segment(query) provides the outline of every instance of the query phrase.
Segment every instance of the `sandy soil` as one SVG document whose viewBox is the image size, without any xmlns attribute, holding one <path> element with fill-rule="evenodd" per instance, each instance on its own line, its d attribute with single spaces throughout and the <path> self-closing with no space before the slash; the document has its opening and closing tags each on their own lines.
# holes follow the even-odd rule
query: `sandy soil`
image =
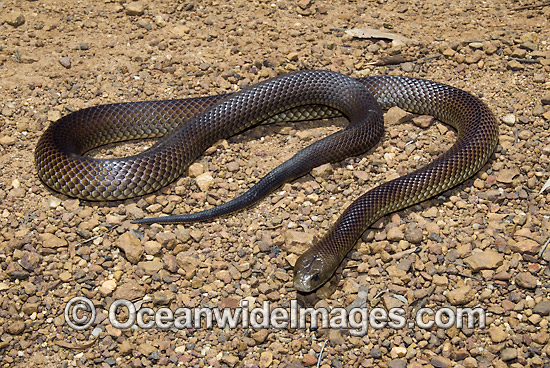
<svg viewBox="0 0 550 368">
<path fill-rule="evenodd" d="M 202 2 L 32 1 L 0 1 L 0 366 L 97 366 L 292 367 L 315 366 L 319 358 L 321 367 L 549 367 L 550 278 L 549 213 L 550 191 L 540 192 L 549 175 L 550 72 L 550 7 L 521 1 L 412 2 L 400 1 L 266 1 Z M 189 97 L 230 92 L 279 74 L 302 69 L 329 69 L 353 76 L 390 73 L 425 78 L 457 86 L 483 99 L 501 122 L 499 146 L 488 164 L 474 178 L 436 198 L 379 220 L 362 238 L 331 282 L 312 295 L 301 295 L 292 288 L 292 264 L 317 236 L 324 234 L 346 205 L 366 190 L 428 162 L 447 148 L 455 138 L 452 130 L 437 121 L 425 130 L 410 122 L 388 125 L 383 139 L 370 153 L 338 163 L 288 184 L 246 211 L 210 222 L 187 226 L 136 226 L 130 220 L 170 213 L 194 212 L 232 199 L 300 148 L 346 125 L 342 120 L 263 126 L 219 143 L 201 157 L 186 176 L 157 193 L 121 202 L 97 203 L 76 200 L 49 190 L 37 177 L 33 162 L 34 146 L 49 123 L 74 110 L 105 103 Z M 353 336 L 348 329 L 311 328 L 250 328 L 117 329 L 108 321 L 107 311 L 114 300 L 123 298 L 151 308 L 237 307 L 244 299 L 256 307 L 269 300 L 272 307 L 288 308 L 296 298 L 302 306 L 327 307 L 403 308 L 412 316 L 420 307 L 483 308 L 487 313 L 485 327 L 461 328 L 371 328 L 365 336 Z M 64 319 L 64 307 L 74 296 L 86 296 L 99 311 L 92 327 L 80 331 L 72 330 Z M 345 32 L 355 28 L 377 29 L 406 37 L 410 40 L 357 38 Z M 96 155 L 129 155 L 142 146 L 127 144 L 100 150 Z"/>
</svg>

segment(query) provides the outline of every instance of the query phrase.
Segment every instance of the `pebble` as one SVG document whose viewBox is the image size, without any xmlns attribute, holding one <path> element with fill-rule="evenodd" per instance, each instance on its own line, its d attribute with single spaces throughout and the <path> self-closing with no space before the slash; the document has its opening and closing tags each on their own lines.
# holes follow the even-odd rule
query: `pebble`
<svg viewBox="0 0 550 368">
<path fill-rule="evenodd" d="M 156 255 L 160 253 L 162 246 L 159 242 L 155 241 L 146 241 L 143 246 L 143 249 L 147 255 Z"/>
<path fill-rule="evenodd" d="M 293 247 L 297 245 L 308 245 L 312 243 L 315 235 L 301 231 L 291 230 L 287 230 L 284 234 L 285 243 L 289 247 Z"/>
<path fill-rule="evenodd" d="M 431 358 L 430 363 L 436 368 L 446 368 L 451 366 L 451 360 L 442 356 L 435 356 Z"/>
<path fill-rule="evenodd" d="M 489 328 L 488 332 L 491 339 L 494 343 L 499 343 L 505 341 L 508 337 L 509 336 L 507 332 L 500 326 L 495 326 L 490 328 Z"/>
<path fill-rule="evenodd" d="M 12 321 L 5 326 L 7 332 L 11 335 L 21 335 L 24 331 L 26 327 L 25 322 L 21 320 L 14 320 L 16 321 Z"/>
<path fill-rule="evenodd" d="M 387 365 L 388 368 L 406 368 L 407 366 L 407 364 L 405 360 L 399 359 L 392 359 Z"/>
<path fill-rule="evenodd" d="M 5 19 L 8 24 L 13 27 L 16 28 L 24 24 L 25 22 L 25 17 L 23 13 L 19 10 L 14 10 L 10 12 L 9 12 L 6 17 Z"/>
<path fill-rule="evenodd" d="M 521 272 L 516 276 L 515 280 L 517 285 L 523 288 L 528 289 L 534 289 L 537 285 L 537 278 L 532 275 L 531 273 L 527 272 Z"/>
<path fill-rule="evenodd" d="M 529 239 L 523 239 L 511 245 L 511 251 L 523 254 L 524 253 L 533 254 L 533 255 L 538 253 L 542 246 L 537 242 L 535 240 Z"/>
<path fill-rule="evenodd" d="M 67 69 L 71 68 L 71 60 L 70 58 L 65 56 L 66 57 L 61 57 L 59 58 L 59 62 L 63 67 Z"/>
<path fill-rule="evenodd" d="M 161 260 L 157 258 L 154 259 L 150 261 L 146 261 L 138 262 L 137 266 L 141 269 L 147 274 L 152 275 L 156 273 L 163 268 L 163 264 Z"/>
<path fill-rule="evenodd" d="M 550 105 L 550 92 L 546 93 L 541 99 L 542 106 L 543 105 Z"/>
<path fill-rule="evenodd" d="M 263 344 L 266 340 L 269 334 L 269 331 L 266 329 L 261 329 L 251 334 L 251 336 L 257 344 Z"/>
<path fill-rule="evenodd" d="M 263 351 L 260 355 L 260 360 L 259 364 L 261 368 L 265 368 L 270 367 L 273 361 L 273 353 L 270 351 Z"/>
<path fill-rule="evenodd" d="M 140 2 L 131 2 L 127 4 L 126 3 L 125 8 L 126 14 L 132 16 L 140 16 L 144 14 L 144 4 Z"/>
<path fill-rule="evenodd" d="M 506 362 L 517 358 L 518 353 L 516 348 L 505 348 L 500 352 L 500 356 L 502 360 Z"/>
<path fill-rule="evenodd" d="M 543 316 L 547 316 L 550 315 L 550 300 L 543 300 L 539 302 L 533 307 L 533 312 Z"/>
<path fill-rule="evenodd" d="M 43 246 L 49 248 L 57 248 L 67 246 L 67 241 L 53 234 L 49 233 L 45 233 L 40 235 L 40 238 Z"/>
<path fill-rule="evenodd" d="M 305 353 L 302 359 L 302 364 L 307 367 L 312 366 L 317 364 L 317 358 L 311 354 L 307 353 L 306 355 Z"/>
<path fill-rule="evenodd" d="M 15 144 L 16 140 L 14 137 L 5 135 L 0 137 L 0 145 L 5 146 L 11 146 Z"/>
<path fill-rule="evenodd" d="M 386 238 L 390 241 L 398 242 L 404 239 L 405 236 L 404 235 L 403 231 L 398 227 L 394 227 L 387 231 L 387 233 Z"/>
<path fill-rule="evenodd" d="M 501 119 L 501 121 L 507 125 L 512 126 L 514 126 L 516 122 L 516 118 L 514 114 L 506 114 L 508 115 L 504 115 Z"/>
<path fill-rule="evenodd" d="M 146 292 L 145 288 L 136 281 L 130 281 L 125 283 L 118 286 L 113 295 L 114 299 L 124 299 L 128 300 L 133 301 L 143 298 Z"/>
<path fill-rule="evenodd" d="M 414 68 L 414 64 L 411 62 L 405 62 L 400 64 L 400 68 L 405 72 L 412 72 Z"/>
<path fill-rule="evenodd" d="M 144 248 L 139 239 L 134 235 L 130 232 L 125 232 L 116 240 L 116 244 L 124 253 L 128 261 L 133 264 L 137 264 L 141 258 L 141 257 L 144 252 Z"/>
<path fill-rule="evenodd" d="M 450 303 L 453 305 L 464 305 L 470 302 L 474 299 L 476 295 L 476 291 L 469 286 L 467 285 L 454 289 L 446 293 L 445 295 Z"/>
<path fill-rule="evenodd" d="M 193 178 L 195 178 L 204 173 L 205 169 L 203 165 L 200 163 L 194 163 L 190 165 L 188 171 L 188 175 Z"/>
<path fill-rule="evenodd" d="M 515 60 L 511 60 L 507 62 L 507 68 L 514 71 L 520 71 L 524 70 L 524 66 L 519 61 Z"/>
<path fill-rule="evenodd" d="M 327 163 L 312 169 L 311 174 L 313 177 L 320 178 L 325 178 L 329 177 L 333 170 L 333 166 L 329 163 Z"/>
<path fill-rule="evenodd" d="M 208 192 L 210 188 L 214 181 L 214 177 L 213 179 L 211 172 L 205 172 L 205 173 L 198 175 L 195 180 L 197 185 L 203 193 L 204 192 Z"/>
<path fill-rule="evenodd" d="M 414 125 L 423 129 L 427 128 L 432 124 L 434 120 L 434 116 L 425 115 L 421 115 L 413 118 L 412 121 Z"/>
<path fill-rule="evenodd" d="M 385 124 L 390 125 L 400 124 L 412 119 L 414 116 L 413 114 L 406 111 L 398 107 L 394 106 L 395 107 L 392 107 L 386 112 L 384 116 Z"/>
<path fill-rule="evenodd" d="M 407 226 L 405 232 L 405 239 L 409 242 L 413 244 L 419 244 L 422 242 L 423 238 L 422 230 L 419 228 L 415 226 Z"/>
<path fill-rule="evenodd" d="M 486 269 L 495 269 L 503 263 L 504 258 L 502 254 L 492 250 L 487 250 L 475 253 L 465 259 L 464 262 L 467 265 L 475 272 Z"/>
</svg>

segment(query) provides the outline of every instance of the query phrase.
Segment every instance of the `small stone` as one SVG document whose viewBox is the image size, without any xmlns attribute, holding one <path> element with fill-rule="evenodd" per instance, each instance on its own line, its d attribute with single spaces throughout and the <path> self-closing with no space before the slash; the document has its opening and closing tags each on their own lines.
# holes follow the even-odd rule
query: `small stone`
<svg viewBox="0 0 550 368">
<path fill-rule="evenodd" d="M 516 168 L 508 169 L 504 169 L 500 171 L 498 176 L 497 177 L 497 181 L 499 182 L 508 184 L 512 182 L 512 181 L 516 176 L 520 174 L 519 169 L 520 168 L 514 167 Z"/>
<path fill-rule="evenodd" d="M 446 368 L 451 366 L 451 362 L 449 359 L 442 356 L 435 356 L 431 358 L 430 363 L 436 368 Z"/>
<path fill-rule="evenodd" d="M 463 364 L 465 368 L 474 368 L 479 366 L 477 361 L 475 358 L 471 357 L 468 357 L 464 359 Z"/>
<path fill-rule="evenodd" d="M 287 56 L 288 60 L 291 61 L 297 61 L 299 58 L 299 53 L 294 51 L 292 52 L 290 52 Z"/>
<path fill-rule="evenodd" d="M 144 247 L 142 245 L 140 240 L 134 235 L 130 232 L 124 232 L 116 241 L 116 245 L 124 252 L 127 259 L 130 263 L 135 264 L 139 262 L 144 251 Z"/>
<path fill-rule="evenodd" d="M 1 137 L 0 138 L 0 145 L 5 146 L 10 146 L 15 144 L 16 140 L 15 138 L 11 136 L 6 135 Z"/>
<path fill-rule="evenodd" d="M 67 69 L 71 68 L 71 60 L 70 58 L 65 56 L 66 57 L 61 57 L 59 58 L 59 62 L 63 67 Z"/>
<path fill-rule="evenodd" d="M 406 356 L 407 352 L 407 348 L 403 346 L 396 346 L 392 348 L 390 352 L 390 355 L 395 358 L 400 358 Z"/>
<path fill-rule="evenodd" d="M 304 355 L 302 359 L 302 364 L 307 367 L 310 366 L 316 365 L 318 359 L 314 356 L 311 354 L 308 353 Z"/>
<path fill-rule="evenodd" d="M 413 71 L 414 67 L 413 63 L 411 62 L 405 62 L 400 64 L 400 68 L 405 72 L 409 72 Z"/>
<path fill-rule="evenodd" d="M 467 265 L 475 272 L 485 269 L 495 269 L 503 263 L 503 254 L 490 250 L 486 250 L 471 255 L 464 260 L 465 264 Z"/>
<path fill-rule="evenodd" d="M 59 274 L 59 278 L 62 282 L 66 282 L 71 280 L 72 276 L 70 272 L 66 271 L 64 271 Z"/>
<path fill-rule="evenodd" d="M 508 333 L 500 326 L 496 326 L 492 327 L 488 330 L 491 340 L 495 343 L 499 343 L 504 341 L 508 337 Z"/>
<path fill-rule="evenodd" d="M 507 68 L 514 71 L 519 71 L 524 70 L 524 66 L 519 62 L 516 60 L 509 60 L 507 64 Z"/>
<path fill-rule="evenodd" d="M 57 248 L 67 246 L 67 241 L 63 239 L 62 239 L 55 235 L 50 233 L 45 233 L 40 235 L 41 240 L 44 247 L 51 248 Z"/>
<path fill-rule="evenodd" d="M 543 300 L 534 305 L 533 312 L 543 316 L 547 316 L 550 315 L 550 300 Z"/>
<path fill-rule="evenodd" d="M 228 355 L 224 355 L 221 357 L 221 361 L 225 363 L 231 367 L 235 366 L 240 360 L 239 358 L 231 354 L 226 354 Z"/>
<path fill-rule="evenodd" d="M 112 279 L 111 279 L 103 282 L 99 288 L 100 293 L 105 296 L 109 295 L 115 290 L 117 285 L 116 280 Z"/>
<path fill-rule="evenodd" d="M 391 125 L 400 124 L 412 119 L 414 115 L 398 107 L 391 107 L 386 113 L 384 116 L 384 121 L 385 119 L 386 124 Z"/>
<path fill-rule="evenodd" d="M 533 76 L 533 82 L 538 83 L 544 83 L 546 80 L 546 75 L 542 73 L 535 73 Z"/>
<path fill-rule="evenodd" d="M 210 172 L 205 172 L 205 173 L 198 175 L 195 180 L 197 185 L 200 189 L 200 190 L 204 192 L 208 192 L 210 188 L 214 181 L 214 179 L 211 174 Z"/>
<path fill-rule="evenodd" d="M 542 246 L 537 242 L 535 240 L 529 239 L 524 239 L 519 241 L 511 246 L 511 250 L 514 252 L 521 253 L 521 254 L 526 253 L 533 254 L 533 255 L 538 253 Z"/>
<path fill-rule="evenodd" d="M 516 122 L 516 118 L 514 114 L 507 114 L 501 118 L 502 122 L 510 126 L 514 126 Z"/>
<path fill-rule="evenodd" d="M 157 350 L 156 349 L 156 348 L 150 344 L 148 343 L 142 343 L 137 347 L 137 351 L 141 353 L 142 355 L 147 356 Z"/>
<path fill-rule="evenodd" d="M 191 238 L 196 242 L 200 242 L 204 235 L 202 231 L 199 229 L 192 229 L 190 233 Z"/>
<path fill-rule="evenodd" d="M 199 266 L 200 261 L 198 259 L 191 256 L 187 256 L 180 252 L 176 257 L 177 262 L 179 267 L 185 272 L 185 279 L 190 280 L 194 277 Z"/>
<path fill-rule="evenodd" d="M 192 163 L 194 164 L 190 165 L 188 170 L 189 174 L 190 177 L 195 178 L 204 173 L 204 166 L 200 163 Z"/>
<path fill-rule="evenodd" d="M 369 353 L 372 358 L 379 359 L 383 356 L 383 353 L 381 349 L 377 348 L 374 348 L 370 350 L 370 353 Z"/>
<path fill-rule="evenodd" d="M 273 353 L 270 351 L 263 351 L 260 355 L 260 360 L 259 364 L 261 368 L 266 368 L 270 367 L 273 361 Z"/>
<path fill-rule="evenodd" d="M 119 286 L 114 293 L 113 296 L 116 299 L 124 299 L 132 301 L 140 299 L 145 295 L 145 288 L 135 281 L 131 281 L 126 283 Z"/>
<path fill-rule="evenodd" d="M 152 275 L 156 273 L 163 268 L 163 264 L 161 260 L 157 258 L 154 259 L 150 261 L 146 261 L 138 262 L 137 266 L 143 270 L 146 274 Z"/>
<path fill-rule="evenodd" d="M 268 330 L 266 329 L 261 329 L 251 334 L 251 336 L 257 344 L 261 344 L 264 343 L 268 336 Z"/>
<path fill-rule="evenodd" d="M 469 286 L 466 285 L 459 288 L 450 291 L 445 294 L 449 302 L 453 305 L 463 305 L 468 303 L 472 301 L 475 297 L 476 291 Z"/>
<path fill-rule="evenodd" d="M 144 14 L 144 6 L 145 5 L 140 2 L 131 2 L 127 4 L 126 3 L 125 8 L 126 14 L 132 16 L 139 16 Z"/>
<path fill-rule="evenodd" d="M 434 120 L 434 117 L 429 115 L 419 115 L 421 116 L 413 117 L 412 121 L 414 125 L 423 129 L 427 128 L 431 125 Z"/>
<path fill-rule="evenodd" d="M 175 293 L 171 291 L 167 290 L 160 290 L 152 294 L 152 300 L 153 304 L 158 305 L 169 305 L 175 298 Z"/>
<path fill-rule="evenodd" d="M 503 361 L 509 361 L 517 358 L 517 349 L 515 348 L 505 348 L 500 352 L 500 356 Z"/>
<path fill-rule="evenodd" d="M 391 241 L 398 242 L 404 239 L 404 234 L 400 228 L 396 226 L 397 227 L 394 227 L 389 230 L 388 231 L 386 236 L 387 240 Z"/>
<path fill-rule="evenodd" d="M 51 109 L 53 110 L 49 110 L 47 114 L 47 120 L 51 122 L 57 121 L 58 120 L 62 117 L 62 113 L 58 110 Z"/>
<path fill-rule="evenodd" d="M 16 28 L 20 26 L 25 23 L 25 19 L 24 15 L 21 11 L 17 10 L 14 10 L 7 14 L 6 19 L 5 19 L 8 24 L 13 27 Z"/>
<path fill-rule="evenodd" d="M 517 285 L 523 288 L 528 289 L 532 289 L 536 288 L 538 279 L 531 274 L 532 273 L 526 272 L 521 272 L 516 276 L 515 280 Z"/>
<path fill-rule="evenodd" d="M 239 170 L 240 166 L 238 162 L 236 161 L 230 161 L 226 166 L 227 170 L 230 172 L 235 172 Z"/>
<path fill-rule="evenodd" d="M 330 329 L 328 335 L 328 337 L 330 341 L 333 345 L 341 345 L 346 343 L 346 339 L 342 336 L 341 330 L 337 329 Z"/>
<path fill-rule="evenodd" d="M 176 258 L 173 254 L 167 253 L 163 255 L 163 258 L 164 268 L 170 272 L 174 273 L 178 271 L 178 266 Z"/>
<path fill-rule="evenodd" d="M 119 351 L 122 355 L 126 355 L 131 353 L 133 349 L 132 345 L 128 340 L 124 340 L 119 346 Z"/>
<path fill-rule="evenodd" d="M 26 327 L 25 322 L 21 320 L 18 320 L 14 321 L 9 322 L 11 323 L 6 323 L 5 327 L 7 332 L 11 335 L 19 335 L 23 333 Z"/>
<path fill-rule="evenodd" d="M 143 246 L 143 248 L 146 254 L 151 255 L 157 255 L 160 251 L 162 247 L 160 243 L 156 241 L 147 241 Z"/>
<path fill-rule="evenodd" d="M 285 242 L 288 247 L 292 247 L 298 245 L 308 245 L 312 244 L 314 238 L 313 234 L 300 231 L 293 230 L 289 230 L 284 233 Z"/>
<path fill-rule="evenodd" d="M 333 170 L 333 166 L 329 163 L 328 163 L 317 167 L 311 170 L 311 174 L 313 177 L 320 178 L 326 178 L 331 174 Z"/>
<path fill-rule="evenodd" d="M 550 105 L 550 93 L 548 93 L 544 95 L 541 99 L 542 106 L 543 105 Z"/>
<path fill-rule="evenodd" d="M 390 361 L 387 366 L 389 368 L 406 368 L 407 366 L 407 364 L 405 360 L 399 359 L 394 359 Z"/>
<path fill-rule="evenodd" d="M 415 226 L 413 227 L 407 227 L 405 231 L 405 239 L 409 242 L 413 244 L 419 244 L 422 242 L 423 238 L 422 230 Z"/>
</svg>

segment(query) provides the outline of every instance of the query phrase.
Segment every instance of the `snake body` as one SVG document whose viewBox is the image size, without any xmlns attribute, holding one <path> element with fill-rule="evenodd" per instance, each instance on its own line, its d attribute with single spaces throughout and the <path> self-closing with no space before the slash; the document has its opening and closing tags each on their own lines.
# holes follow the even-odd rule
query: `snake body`
<svg viewBox="0 0 550 368">
<path fill-rule="evenodd" d="M 146 194 L 162 188 L 183 174 L 189 165 L 215 142 L 263 122 L 305 120 L 343 115 L 351 121 L 347 127 L 304 148 L 289 160 L 274 169 L 243 195 L 221 206 L 193 214 L 138 220 L 137 223 L 172 223 L 202 220 L 241 209 L 257 201 L 283 183 L 308 173 L 314 167 L 362 153 L 374 145 L 383 133 L 382 109 L 398 106 L 410 112 L 431 115 L 457 129 L 457 140 L 450 149 L 425 167 L 369 190 L 350 205 L 323 238 L 298 258 L 294 267 L 294 286 L 298 291 L 308 292 L 316 289 L 329 279 L 365 229 L 382 216 L 425 200 L 453 187 L 475 174 L 487 162 L 498 141 L 498 125 L 492 113 L 479 99 L 457 88 L 421 79 L 393 76 L 376 76 L 353 79 L 338 73 L 326 71 L 303 71 L 270 79 L 233 94 L 177 100 L 150 101 L 102 105 L 77 111 L 66 116 L 51 125 L 40 139 L 35 152 L 36 167 L 41 180 L 56 191 L 87 200 L 118 200 Z M 119 140 L 162 137 L 153 147 L 135 156 L 113 159 L 96 159 L 81 155 L 95 147 Z"/>
</svg>

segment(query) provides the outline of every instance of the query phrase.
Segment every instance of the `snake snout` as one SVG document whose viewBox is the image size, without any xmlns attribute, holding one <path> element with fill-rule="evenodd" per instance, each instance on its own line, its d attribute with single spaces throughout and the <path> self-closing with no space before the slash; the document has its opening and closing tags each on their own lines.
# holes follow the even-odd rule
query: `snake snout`
<svg viewBox="0 0 550 368">
<path fill-rule="evenodd" d="M 296 290 L 306 293 L 311 292 L 323 285 L 332 276 L 334 268 L 328 264 L 327 259 L 323 259 L 314 253 L 307 251 L 299 257 L 294 266 L 294 274 L 293 285 Z"/>
</svg>

